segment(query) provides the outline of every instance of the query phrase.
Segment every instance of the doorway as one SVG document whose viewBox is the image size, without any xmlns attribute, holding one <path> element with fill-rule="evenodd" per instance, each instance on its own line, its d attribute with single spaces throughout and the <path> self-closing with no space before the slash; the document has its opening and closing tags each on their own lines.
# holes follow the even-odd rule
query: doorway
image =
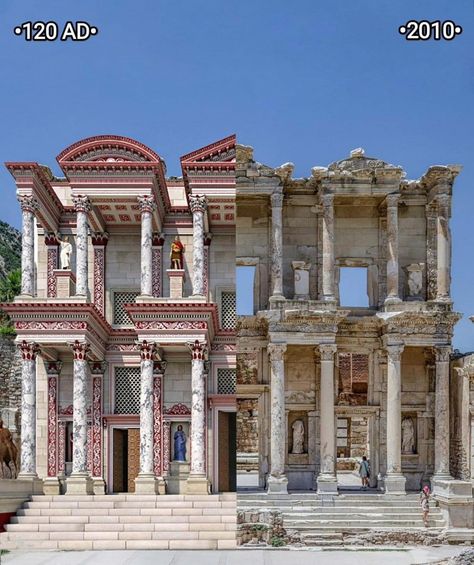
<svg viewBox="0 0 474 565">
<path fill-rule="evenodd" d="M 218 492 L 236 492 L 236 412 L 227 412 L 219 410 L 218 413 Z"/>
<path fill-rule="evenodd" d="M 140 450 L 140 432 L 139 428 L 113 428 L 113 493 L 135 492 L 135 479 L 139 472 Z"/>
</svg>

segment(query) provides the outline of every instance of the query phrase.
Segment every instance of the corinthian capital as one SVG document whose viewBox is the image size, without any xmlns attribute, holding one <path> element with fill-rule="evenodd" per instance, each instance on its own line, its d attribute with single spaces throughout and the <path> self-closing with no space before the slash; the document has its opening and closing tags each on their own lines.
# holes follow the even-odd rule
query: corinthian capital
<svg viewBox="0 0 474 565">
<path fill-rule="evenodd" d="M 206 198 L 205 196 L 194 195 L 190 195 L 189 198 L 190 206 L 192 213 L 200 212 L 204 213 L 207 207 Z"/>
<path fill-rule="evenodd" d="M 28 342 L 24 340 L 18 346 L 20 350 L 23 360 L 35 360 L 40 351 L 39 345 L 35 342 Z"/>
<path fill-rule="evenodd" d="M 270 362 L 279 361 L 283 361 L 285 353 L 287 349 L 287 345 L 283 343 L 270 343 L 267 347 L 268 354 L 270 355 Z"/>
<path fill-rule="evenodd" d="M 434 350 L 435 354 L 436 362 L 448 362 L 450 361 L 450 357 L 452 350 L 450 346 L 443 346 L 439 347 L 435 347 Z"/>
<path fill-rule="evenodd" d="M 39 208 L 39 205 L 37 201 L 33 195 L 21 195 L 17 197 L 17 198 L 20 204 L 21 210 L 23 211 L 27 211 L 33 213 Z"/>
<path fill-rule="evenodd" d="M 78 196 L 73 196 L 72 198 L 76 212 L 82 212 L 86 213 L 90 212 L 91 208 L 91 203 L 88 197 L 84 195 L 76 195 Z"/>
<path fill-rule="evenodd" d="M 403 353 L 404 345 L 402 344 L 397 344 L 393 345 L 387 345 L 386 348 L 388 359 L 392 362 L 400 362 L 402 353 Z"/>
<path fill-rule="evenodd" d="M 397 193 L 391 193 L 393 194 L 388 194 L 386 197 L 386 202 L 387 208 L 396 208 L 398 207 L 399 199 L 400 195 Z"/>
<path fill-rule="evenodd" d="M 77 340 L 74 343 L 70 344 L 71 347 L 73 351 L 73 359 L 76 360 L 86 360 L 88 353 L 90 350 L 90 345 L 86 342 L 81 342 Z"/>
<path fill-rule="evenodd" d="M 155 355 L 156 349 L 156 344 L 153 342 L 149 342 L 146 340 L 141 341 L 143 342 L 138 342 L 140 349 L 141 361 L 143 361 L 152 360 L 154 355 Z"/>
<path fill-rule="evenodd" d="M 321 361 L 333 361 L 334 359 L 334 354 L 336 353 L 337 349 L 337 348 L 336 344 L 320 344 L 318 349 L 320 354 Z"/>
<path fill-rule="evenodd" d="M 156 206 L 155 200 L 153 196 L 151 195 L 145 195 L 141 196 L 138 196 L 137 198 L 139 205 L 140 211 L 141 213 L 145 213 L 147 212 L 151 213 L 155 210 Z"/>
<path fill-rule="evenodd" d="M 283 194 L 280 192 L 273 192 L 271 195 L 271 206 L 274 207 L 282 207 L 283 203 Z"/>
<path fill-rule="evenodd" d="M 195 340 L 194 342 L 188 343 L 188 346 L 191 351 L 193 360 L 200 360 L 204 361 L 207 353 L 207 344 L 203 341 Z"/>
</svg>

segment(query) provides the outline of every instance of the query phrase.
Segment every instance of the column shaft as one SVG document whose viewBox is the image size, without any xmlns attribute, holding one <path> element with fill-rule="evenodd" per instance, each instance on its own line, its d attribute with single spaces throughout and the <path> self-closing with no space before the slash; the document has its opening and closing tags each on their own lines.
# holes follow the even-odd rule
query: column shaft
<svg viewBox="0 0 474 565">
<path fill-rule="evenodd" d="M 451 347 L 439 347 L 435 349 L 436 361 L 436 379 L 435 402 L 435 457 L 434 478 L 439 479 L 450 479 L 449 460 L 450 441 L 449 436 L 449 366 Z"/>
<path fill-rule="evenodd" d="M 204 364 L 204 358 L 205 346 L 198 342 L 192 345 L 192 373 L 191 378 L 192 396 L 191 419 L 191 462 L 190 475 L 205 476 L 205 387 Z"/>
<path fill-rule="evenodd" d="M 22 416 L 21 429 L 21 451 L 20 478 L 33 478 L 37 476 L 36 469 L 36 357 L 39 352 L 39 346 L 35 343 L 28 343 L 24 340 L 19 346 L 22 356 L 22 386 L 21 409 Z"/>
<path fill-rule="evenodd" d="M 153 237 L 152 214 L 155 208 L 155 204 L 153 196 L 140 196 L 138 199 L 141 212 L 141 295 L 148 296 L 152 296 L 152 243 Z"/>
<path fill-rule="evenodd" d="M 324 301 L 335 301 L 335 288 L 334 284 L 335 280 L 334 271 L 335 267 L 334 252 L 334 198 L 333 194 L 325 194 L 321 197 L 323 206 L 322 253 L 322 289 Z"/>
<path fill-rule="evenodd" d="M 142 345 L 141 376 L 140 399 L 140 474 L 154 475 L 153 468 L 153 361 L 150 354 L 146 351 Z M 152 347 L 148 343 L 147 347 Z"/>
<path fill-rule="evenodd" d="M 321 359 L 320 400 L 320 473 L 317 480 L 318 486 L 318 492 L 337 492 L 336 463 L 335 415 L 334 404 L 335 389 L 334 372 L 334 355 L 337 349 L 335 344 L 321 344 L 319 348 Z"/>
<path fill-rule="evenodd" d="M 272 238 L 271 261 L 272 298 L 275 300 L 283 300 L 283 253 L 282 216 L 283 194 L 280 192 L 275 192 L 271 195 L 272 217 Z"/>
<path fill-rule="evenodd" d="M 33 196 L 20 196 L 18 199 L 20 203 L 22 211 L 22 240 L 21 263 L 21 271 L 22 275 L 21 284 L 21 295 L 34 296 L 35 291 L 34 276 L 35 269 L 34 262 L 34 214 L 38 206 L 37 202 Z"/>
<path fill-rule="evenodd" d="M 207 206 L 205 197 L 196 195 L 194 196 L 190 196 L 190 205 L 193 216 L 193 276 L 192 280 L 193 284 L 193 295 L 202 296 L 204 295 L 204 214 Z"/>
<path fill-rule="evenodd" d="M 73 457 L 72 474 L 88 475 L 87 458 L 87 410 L 89 379 L 89 367 L 86 359 L 89 348 L 88 344 L 76 341 L 73 346 L 74 357 L 73 366 Z"/>
<path fill-rule="evenodd" d="M 285 455 L 286 433 L 285 400 L 285 382 L 284 355 L 286 351 L 286 344 L 276 344 L 270 343 L 267 348 L 270 358 L 271 384 L 271 401 L 270 414 L 271 420 L 270 455 L 271 459 L 270 474 L 268 478 L 268 492 L 287 492 L 287 485 L 288 481 L 285 474 Z"/>
<path fill-rule="evenodd" d="M 77 216 L 76 223 L 76 295 L 88 297 L 89 292 L 88 279 L 88 214 L 91 208 L 89 199 L 85 196 L 75 196 L 73 199 Z"/>
<path fill-rule="evenodd" d="M 398 219 L 398 204 L 399 194 L 392 194 L 387 196 L 387 266 L 387 296 L 386 301 L 391 302 L 399 302 L 399 252 Z"/>
<path fill-rule="evenodd" d="M 449 222 L 449 195 L 439 195 L 438 200 L 437 233 L 437 294 L 436 299 L 442 301 L 450 301 L 450 282 L 451 248 Z"/>
</svg>

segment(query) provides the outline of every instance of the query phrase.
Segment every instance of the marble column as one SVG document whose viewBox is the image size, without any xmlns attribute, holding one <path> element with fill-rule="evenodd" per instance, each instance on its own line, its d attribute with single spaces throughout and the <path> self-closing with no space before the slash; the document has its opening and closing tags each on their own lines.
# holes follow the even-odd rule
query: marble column
<svg viewBox="0 0 474 565">
<path fill-rule="evenodd" d="M 209 482 L 206 476 L 206 392 L 205 365 L 205 360 L 207 353 L 207 347 L 206 343 L 197 340 L 189 345 L 192 354 L 191 379 L 192 398 L 191 405 L 191 460 L 190 473 L 187 483 L 187 494 L 209 494 Z"/>
<path fill-rule="evenodd" d="M 90 361 L 89 365 L 92 378 L 92 393 L 91 434 L 91 443 L 92 477 L 94 494 L 105 495 L 105 481 L 103 477 L 103 429 L 102 425 L 103 407 L 103 378 L 108 366 L 107 361 Z"/>
<path fill-rule="evenodd" d="M 268 493 L 287 493 L 287 488 L 288 480 L 285 474 L 285 459 L 286 429 L 285 406 L 285 380 L 284 357 L 287 346 L 283 343 L 270 343 L 267 348 L 269 355 L 271 378 L 271 398 L 270 415 L 271 419 L 270 452 L 271 463 L 270 468 L 270 472 L 267 483 L 268 485 Z"/>
<path fill-rule="evenodd" d="M 282 217 L 283 195 L 280 191 L 273 192 L 271 196 L 272 236 L 271 263 L 272 294 L 269 301 L 279 301 L 284 300 L 283 289 L 283 222 Z"/>
<path fill-rule="evenodd" d="M 48 385 L 48 418 L 47 431 L 48 435 L 47 448 L 47 478 L 44 479 L 44 494 L 49 495 L 60 495 L 59 470 L 59 465 L 58 461 L 59 453 L 58 437 L 59 433 L 58 418 L 59 375 L 61 371 L 62 365 L 62 361 L 49 361 L 45 364 L 47 373 Z"/>
<path fill-rule="evenodd" d="M 152 215 L 156 205 L 153 196 L 147 195 L 143 196 L 139 196 L 138 200 L 141 213 L 141 296 L 152 296 L 153 290 L 152 264 L 153 252 L 153 236 Z"/>
<path fill-rule="evenodd" d="M 73 451 L 72 472 L 67 481 L 67 489 L 66 494 L 70 495 L 85 494 L 93 494 L 93 485 L 87 465 L 87 454 L 88 418 L 87 409 L 89 398 L 89 390 L 90 386 L 89 369 L 87 358 L 90 347 L 88 343 L 76 340 L 71 346 L 73 351 Z"/>
<path fill-rule="evenodd" d="M 153 379 L 154 357 L 156 350 L 156 345 L 145 340 L 140 343 L 141 360 L 140 399 L 140 470 L 135 482 L 135 494 L 158 494 L 158 484 L 154 473 L 153 444 L 154 419 L 153 412 Z"/>
<path fill-rule="evenodd" d="M 73 201 L 77 216 L 76 239 L 76 296 L 83 296 L 88 298 L 89 294 L 88 275 L 88 214 L 91 208 L 91 204 L 87 196 L 73 196 Z"/>
<path fill-rule="evenodd" d="M 336 457 L 335 404 L 334 400 L 335 394 L 334 363 L 334 358 L 337 348 L 335 344 L 321 344 L 319 348 L 321 368 L 320 385 L 320 472 L 317 478 L 318 493 L 332 493 L 337 494 Z"/>
<path fill-rule="evenodd" d="M 433 481 L 442 481 L 451 479 L 449 464 L 450 443 L 449 432 L 450 428 L 449 413 L 449 388 L 450 362 L 451 346 L 437 347 L 434 349 L 436 361 L 435 408 L 435 460 Z"/>
<path fill-rule="evenodd" d="M 40 351 L 39 347 L 36 343 L 23 340 L 19 347 L 22 358 L 22 370 L 21 383 L 22 387 L 21 396 L 21 453 L 20 472 L 18 478 L 23 479 L 33 479 L 37 478 L 36 465 L 36 358 Z"/>
<path fill-rule="evenodd" d="M 385 484 L 385 492 L 388 494 L 405 494 L 405 484 L 406 480 L 402 473 L 401 464 L 401 358 L 404 346 L 400 344 L 386 346 L 387 356 L 387 421 L 386 430 L 387 436 L 386 440 L 387 444 L 387 472 L 384 480 Z"/>
<path fill-rule="evenodd" d="M 437 197 L 438 208 L 437 223 L 437 288 L 436 301 L 450 302 L 450 280 L 451 258 L 451 241 L 449 224 L 450 210 L 450 197 L 446 194 L 442 194 Z"/>
<path fill-rule="evenodd" d="M 334 195 L 331 193 L 325 193 L 321 197 L 323 212 L 322 220 L 323 224 L 322 235 L 322 283 L 323 301 L 331 302 L 335 301 L 335 269 L 334 246 Z"/>
<path fill-rule="evenodd" d="M 105 282 L 106 260 L 106 247 L 108 242 L 109 234 L 106 232 L 97 233 L 97 232 L 92 235 L 92 243 L 94 251 L 93 282 L 93 300 L 94 304 L 103 317 L 105 317 Z"/>
<path fill-rule="evenodd" d="M 398 208 L 399 194 L 390 194 L 386 196 L 387 212 L 387 263 L 386 267 L 387 271 L 387 296 L 384 303 L 388 304 L 397 303 L 401 301 L 399 295 L 399 249 Z"/>
<path fill-rule="evenodd" d="M 204 216 L 207 206 L 205 196 L 191 195 L 189 198 L 190 202 L 190 206 L 193 216 L 193 275 L 192 279 L 193 289 L 193 296 L 204 296 L 204 279 L 205 275 L 204 270 Z"/>
<path fill-rule="evenodd" d="M 34 296 L 35 292 L 35 275 L 34 252 L 34 220 L 35 212 L 38 208 L 38 204 L 35 198 L 31 195 L 18 196 L 22 212 L 22 240 L 21 263 L 21 294 L 27 296 Z"/>
</svg>

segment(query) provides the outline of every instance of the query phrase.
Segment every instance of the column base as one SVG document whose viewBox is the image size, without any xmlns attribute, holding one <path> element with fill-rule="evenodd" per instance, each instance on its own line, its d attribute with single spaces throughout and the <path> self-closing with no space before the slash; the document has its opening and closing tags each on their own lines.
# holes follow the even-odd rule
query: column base
<svg viewBox="0 0 474 565">
<path fill-rule="evenodd" d="M 39 495 L 43 494 L 43 480 L 38 477 L 36 473 L 20 473 L 17 477 L 16 481 L 22 481 L 26 484 L 28 484 L 28 488 L 31 492 L 32 495 Z"/>
<path fill-rule="evenodd" d="M 105 482 L 103 478 L 101 477 L 94 477 L 92 478 L 93 486 L 93 491 L 95 495 L 105 495 Z"/>
<path fill-rule="evenodd" d="M 43 491 L 44 495 L 57 495 L 61 494 L 60 483 L 59 479 L 56 475 L 56 477 L 48 477 L 44 479 L 43 484 Z"/>
<path fill-rule="evenodd" d="M 66 495 L 94 495 L 93 484 L 92 479 L 88 473 L 72 473 L 66 480 Z"/>
<path fill-rule="evenodd" d="M 401 474 L 389 474 L 384 477 L 384 482 L 385 494 L 405 495 L 406 493 L 405 487 L 406 483 L 406 478 Z"/>
<path fill-rule="evenodd" d="M 384 304 L 384 305 L 388 305 L 399 304 L 403 301 L 397 296 L 389 296 L 385 299 Z"/>
<path fill-rule="evenodd" d="M 271 303 L 275 303 L 285 301 L 285 297 L 282 295 L 272 295 L 271 297 L 270 295 L 269 302 Z"/>
<path fill-rule="evenodd" d="M 165 483 L 162 477 L 157 477 L 152 474 L 139 474 L 135 480 L 135 494 L 153 494 L 157 495 L 161 494 L 165 494 Z"/>
<path fill-rule="evenodd" d="M 268 477 L 267 488 L 267 493 L 270 494 L 280 493 L 281 494 L 287 494 L 288 492 L 287 488 L 288 482 L 288 478 L 284 475 L 279 476 L 281 477 L 276 477 L 271 475 Z"/>
<path fill-rule="evenodd" d="M 197 476 L 190 476 L 186 482 L 186 494 L 210 494 L 210 485 L 209 481 L 205 476 L 201 477 Z"/>
<path fill-rule="evenodd" d="M 332 474 L 319 474 L 316 480 L 317 484 L 317 493 L 320 494 L 329 494 L 327 493 L 338 495 L 337 477 Z"/>
<path fill-rule="evenodd" d="M 452 300 L 450 296 L 448 295 L 443 295 L 439 296 L 436 296 L 435 301 L 435 302 L 448 303 L 448 304 L 452 303 Z"/>
</svg>

